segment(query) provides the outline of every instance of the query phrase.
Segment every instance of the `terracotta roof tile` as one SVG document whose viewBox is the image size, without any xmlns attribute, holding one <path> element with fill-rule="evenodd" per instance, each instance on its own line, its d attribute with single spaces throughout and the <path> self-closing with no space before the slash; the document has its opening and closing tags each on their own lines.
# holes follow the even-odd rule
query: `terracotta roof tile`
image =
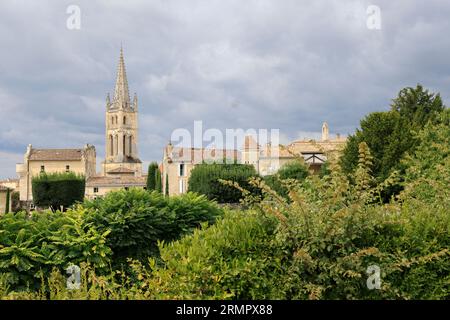
<svg viewBox="0 0 450 320">
<path fill-rule="evenodd" d="M 121 176 L 113 177 L 97 176 L 93 176 L 88 178 L 86 182 L 86 186 L 90 187 L 103 186 L 146 186 L 146 176 L 137 177 L 131 176 Z"/>
<path fill-rule="evenodd" d="M 121 167 L 113 169 L 109 171 L 107 172 L 109 173 L 133 173 L 136 171 L 126 168 Z"/>
<path fill-rule="evenodd" d="M 78 161 L 82 159 L 83 149 L 32 149 L 31 151 L 29 160 L 40 161 Z"/>
</svg>

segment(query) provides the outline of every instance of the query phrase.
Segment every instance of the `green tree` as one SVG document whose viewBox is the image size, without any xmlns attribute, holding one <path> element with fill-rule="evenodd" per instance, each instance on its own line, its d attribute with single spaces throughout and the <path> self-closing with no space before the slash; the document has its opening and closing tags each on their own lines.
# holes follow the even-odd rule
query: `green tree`
<svg viewBox="0 0 450 320">
<path fill-rule="evenodd" d="M 5 213 L 9 213 L 10 205 L 10 198 L 11 196 L 10 192 L 11 192 L 9 188 L 7 188 L 6 196 Z"/>
<path fill-rule="evenodd" d="M 263 177 L 266 184 L 280 195 L 288 199 L 288 188 L 283 184 L 283 180 L 292 179 L 302 182 L 309 174 L 308 167 L 302 158 L 288 162 L 280 168 L 276 174 Z"/>
<path fill-rule="evenodd" d="M 168 174 L 166 174 L 165 185 L 165 195 L 168 196 L 169 196 L 169 187 Z"/>
<path fill-rule="evenodd" d="M 238 183 L 242 188 L 247 189 L 251 192 L 257 192 L 257 190 L 249 185 L 248 180 L 253 177 L 257 177 L 257 173 L 255 169 L 252 165 L 240 164 L 205 164 L 198 164 L 191 172 L 189 183 L 188 191 L 206 195 L 208 199 L 215 200 L 221 203 L 238 203 L 242 196 L 242 192 L 233 187 L 225 184 L 218 180 L 224 180 Z"/>
<path fill-rule="evenodd" d="M 372 174 L 379 181 L 386 179 L 393 170 L 404 170 L 400 162 L 407 152 L 413 152 L 418 143 L 413 132 L 423 128 L 428 121 L 435 121 L 438 116 L 445 108 L 439 94 L 430 93 L 428 90 L 424 90 L 422 86 L 418 85 L 415 89 L 410 87 L 402 89 L 392 103 L 390 111 L 384 112 L 375 112 L 370 114 L 363 119 L 360 124 L 361 129 L 357 129 L 355 134 L 350 136 L 340 159 L 341 166 L 348 175 L 356 170 L 358 163 L 358 147 L 361 142 L 365 142 L 369 148 L 373 157 L 373 167 Z"/>
<path fill-rule="evenodd" d="M 81 207 L 89 212 L 85 216 L 87 223 L 91 223 L 102 232 L 110 231 L 106 244 L 113 250 L 114 267 L 126 264 L 127 258 L 131 258 L 146 261 L 148 257 L 158 256 L 157 241 L 171 241 L 191 232 L 194 228 L 199 228 L 201 224 L 205 222 L 212 224 L 216 218 L 222 215 L 222 210 L 215 204 L 207 200 L 206 197 L 189 193 L 174 197 L 164 197 L 160 192 L 147 192 L 140 189 L 133 188 L 109 193 L 104 197 L 90 201 L 86 200 Z"/>
<path fill-rule="evenodd" d="M 155 162 L 151 162 L 148 168 L 147 185 L 147 190 L 150 191 L 156 190 L 156 185 L 157 173 L 159 170 L 158 164 Z"/>
<path fill-rule="evenodd" d="M 51 173 L 53 174 L 41 173 L 39 176 L 33 177 L 32 182 L 33 201 L 36 206 L 42 208 L 50 208 L 54 211 L 61 209 L 62 206 L 64 210 L 77 202 L 82 202 L 85 194 L 85 177 L 82 175 L 78 175 L 72 172 L 65 173 Z"/>
<path fill-rule="evenodd" d="M 162 193 L 162 185 L 161 172 L 159 168 L 156 170 L 155 177 L 155 189 L 158 193 Z"/>
<path fill-rule="evenodd" d="M 12 206 L 11 204 L 12 210 L 13 212 L 17 212 L 20 211 L 20 193 L 18 192 L 13 192 L 11 196 L 11 198 Z"/>
</svg>

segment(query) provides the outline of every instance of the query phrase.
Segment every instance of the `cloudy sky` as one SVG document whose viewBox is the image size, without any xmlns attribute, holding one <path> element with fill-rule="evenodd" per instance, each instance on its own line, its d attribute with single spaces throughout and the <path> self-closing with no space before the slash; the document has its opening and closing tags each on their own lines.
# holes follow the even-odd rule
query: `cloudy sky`
<svg viewBox="0 0 450 320">
<path fill-rule="evenodd" d="M 192 129 L 194 120 L 203 120 L 204 128 L 252 128 L 280 129 L 284 141 L 318 134 L 323 121 L 328 121 L 332 133 L 351 134 L 363 116 L 372 111 L 387 110 L 391 100 L 401 88 L 419 83 L 433 91 L 440 92 L 447 106 L 450 99 L 450 3 L 446 0 L 412 1 L 314 0 L 167 0 L 131 1 L 107 0 L 100 1 L 0 0 L 0 178 L 15 177 L 15 163 L 21 161 L 27 145 L 44 148 L 61 148 L 80 147 L 87 143 L 95 144 L 99 163 L 104 156 L 104 117 L 106 92 L 113 92 L 120 47 L 122 42 L 131 94 L 137 92 L 140 104 L 140 155 L 145 164 L 162 158 L 162 149 L 176 128 Z M 381 30 L 368 28 L 367 20 L 374 16 L 366 10 L 371 5 L 377 5 L 381 11 Z M 80 29 L 69 29 L 67 7 L 77 5 L 80 9 Z"/>
</svg>

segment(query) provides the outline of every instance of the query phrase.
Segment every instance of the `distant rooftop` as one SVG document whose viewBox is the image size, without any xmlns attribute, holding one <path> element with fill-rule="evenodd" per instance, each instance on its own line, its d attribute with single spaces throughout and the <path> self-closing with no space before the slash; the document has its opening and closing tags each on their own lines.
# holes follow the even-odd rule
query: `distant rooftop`
<svg viewBox="0 0 450 320">
<path fill-rule="evenodd" d="M 58 161 L 78 161 L 82 159 L 83 149 L 36 149 L 32 148 L 31 151 L 29 160 L 40 161 L 47 161 L 51 160 Z"/>
</svg>

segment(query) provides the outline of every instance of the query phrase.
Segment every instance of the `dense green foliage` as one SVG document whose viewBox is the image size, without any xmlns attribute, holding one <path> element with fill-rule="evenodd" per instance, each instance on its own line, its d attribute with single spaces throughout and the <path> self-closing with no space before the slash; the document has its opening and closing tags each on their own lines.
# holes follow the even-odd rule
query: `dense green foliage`
<svg viewBox="0 0 450 320">
<path fill-rule="evenodd" d="M 55 267 L 60 272 L 71 264 L 87 263 L 98 272 L 105 274 L 109 267 L 121 269 L 127 258 L 131 258 L 146 261 L 150 257 L 158 257 L 157 242 L 175 240 L 197 228 L 203 223 L 212 224 L 216 218 L 222 215 L 222 210 L 202 196 L 188 194 L 178 197 L 164 197 L 158 192 L 149 193 L 143 190 L 131 189 L 130 190 L 110 193 L 104 198 L 99 198 L 93 201 L 87 201 L 64 213 L 51 211 L 37 212 L 30 217 L 26 213 L 8 214 L 0 217 L 0 275 L 4 284 L 17 290 L 23 290 L 29 287 L 33 289 L 38 288 L 41 282 L 41 276 L 48 276 Z"/>
<path fill-rule="evenodd" d="M 307 165 L 302 158 L 288 162 L 280 168 L 276 174 L 272 175 L 265 176 L 264 180 L 266 184 L 280 195 L 288 199 L 288 193 L 289 189 L 284 180 L 295 180 L 299 182 L 303 181 L 309 174 L 308 166 Z"/>
<path fill-rule="evenodd" d="M 225 218 L 212 227 L 161 248 L 161 255 L 166 264 L 166 268 L 157 268 L 146 274 L 149 285 L 144 297 L 187 299 L 229 298 L 234 299 L 450 299 L 450 192 L 448 185 L 450 175 L 449 150 L 450 128 L 447 122 L 437 126 L 428 125 L 418 136 L 419 145 L 417 149 L 419 153 L 407 160 L 409 168 L 406 186 L 399 200 L 386 204 L 379 203 L 379 186 L 371 186 L 372 157 L 366 144 L 360 143 L 358 165 L 354 179 L 356 184 L 351 184 L 343 173 L 337 167 L 323 179 L 316 176 L 308 177 L 305 182 L 289 190 L 290 202 L 280 197 L 260 181 L 253 182 L 265 190 L 265 200 L 257 204 L 251 212 L 229 212 Z M 367 268 L 372 265 L 379 266 L 381 271 L 381 289 L 369 290 Z M 392 176 L 385 184 L 396 182 Z"/>
<path fill-rule="evenodd" d="M 9 213 L 10 209 L 10 205 L 11 191 L 9 188 L 7 188 L 6 197 L 5 209 L 5 213 Z"/>
<path fill-rule="evenodd" d="M 11 202 L 12 212 L 16 212 L 20 211 L 20 193 L 16 191 L 13 191 L 11 195 Z"/>
<path fill-rule="evenodd" d="M 165 195 L 168 196 L 169 196 L 169 181 L 168 174 L 166 174 L 165 183 Z"/>
<path fill-rule="evenodd" d="M 28 288 L 37 288 L 41 281 L 41 277 L 49 274 L 54 266 L 64 270 L 71 264 L 78 264 L 82 262 L 88 262 L 94 267 L 98 269 L 107 267 L 110 260 L 111 250 L 105 244 L 108 231 L 101 233 L 96 230 L 93 225 L 85 222 L 79 212 L 69 211 L 65 213 L 48 211 L 34 214 L 30 217 L 23 213 L 10 213 L 0 217 L 0 271 L 6 284 L 17 290 Z"/>
<path fill-rule="evenodd" d="M 250 178 L 258 176 L 254 167 L 255 166 L 242 164 L 201 164 L 192 169 L 189 181 L 189 191 L 205 195 L 208 199 L 217 201 L 220 203 L 238 203 L 242 196 L 240 191 L 228 185 L 224 184 L 218 180 L 221 180 L 231 181 L 237 183 L 242 187 L 252 189 L 256 192 L 257 189 L 251 187 L 248 182 Z"/>
<path fill-rule="evenodd" d="M 124 263 L 129 258 L 145 260 L 150 256 L 158 256 L 158 250 L 157 245 L 158 241 L 171 241 L 199 227 L 201 223 L 206 222 L 210 224 L 214 222 L 216 218 L 222 214 L 221 210 L 213 203 L 208 201 L 205 197 L 188 193 L 177 197 L 165 197 L 159 192 L 147 192 L 137 189 L 126 191 L 111 192 L 103 198 L 98 198 L 92 201 L 86 201 L 83 205 L 90 213 L 84 217 L 86 221 L 91 223 L 101 232 L 111 231 L 107 239 L 107 244 L 113 251 L 113 259 L 115 264 Z"/>
<path fill-rule="evenodd" d="M 375 112 L 370 114 L 363 119 L 360 124 L 361 128 L 357 130 L 354 135 L 349 136 L 348 141 L 341 158 L 341 165 L 345 172 L 349 174 L 355 171 L 358 157 L 358 146 L 362 141 L 366 142 L 373 156 L 373 175 L 379 181 L 386 179 L 393 170 L 402 170 L 401 161 L 406 153 L 413 152 L 417 143 L 414 132 L 418 131 L 424 127 L 428 121 L 434 121 L 438 115 L 445 108 L 439 95 L 431 93 L 427 90 L 418 84 L 416 88 L 405 88 L 400 91 L 397 98 L 393 99 L 390 112 Z"/>
<path fill-rule="evenodd" d="M 148 168 L 147 185 L 147 190 L 150 191 L 160 191 L 161 189 L 161 179 L 160 175 L 161 175 L 158 164 L 155 162 L 151 162 Z"/>
<path fill-rule="evenodd" d="M 159 168 L 158 169 L 156 175 L 156 189 L 155 189 L 157 192 L 162 193 L 162 180 L 161 176 L 162 174 Z"/>
<path fill-rule="evenodd" d="M 42 208 L 51 208 L 53 211 L 60 210 L 62 206 L 65 209 L 71 206 L 77 202 L 83 202 L 85 191 L 85 177 L 71 172 L 66 173 L 51 173 L 53 174 L 42 173 L 38 176 L 32 178 L 32 183 L 33 201 L 36 206 Z"/>
</svg>

